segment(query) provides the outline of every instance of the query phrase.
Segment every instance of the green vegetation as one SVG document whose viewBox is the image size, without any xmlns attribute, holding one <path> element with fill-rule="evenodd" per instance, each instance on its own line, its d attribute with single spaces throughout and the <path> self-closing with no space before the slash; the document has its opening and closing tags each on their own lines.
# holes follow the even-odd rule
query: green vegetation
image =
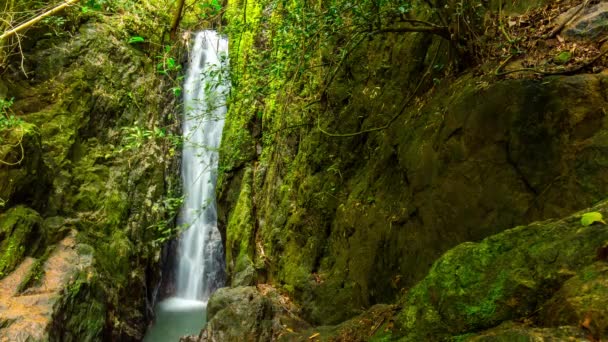
<svg viewBox="0 0 608 342">
<path fill-rule="evenodd" d="M 35 255 L 39 248 L 45 243 L 41 229 L 41 219 L 38 213 L 27 207 L 20 206 L 11 208 L 4 213 L 0 215 L 0 278 L 4 277 L 12 271 L 23 259 L 27 255 Z"/>
<path fill-rule="evenodd" d="M 230 38 L 230 68 L 216 67 L 207 75 L 220 80 L 204 89 L 210 96 L 229 78 L 231 87 L 220 158 L 218 189 L 219 224 L 225 237 L 228 282 L 239 287 L 220 301 L 231 306 L 210 327 L 253 338 L 373 340 L 440 340 L 471 341 L 498 336 L 510 340 L 534 336 L 561 339 L 590 336 L 597 340 L 606 336 L 606 230 L 600 225 L 606 212 L 608 148 L 605 118 L 607 76 L 598 72 L 606 62 L 599 41 L 570 41 L 555 32 L 555 19 L 577 4 L 595 7 L 597 2 L 563 1 L 543 8 L 545 1 L 370 1 L 255 1 L 87 0 L 48 15 L 25 31 L 11 32 L 12 28 L 46 12 L 63 2 L 11 0 L 3 4 L 0 34 L 8 33 L 0 45 L 0 278 L 4 279 L 28 257 L 37 258 L 17 290 L 27 292 L 43 277 L 50 248 L 73 231 L 77 253 L 92 264 L 73 273 L 56 304 L 49 340 L 140 340 L 150 319 L 147 310 L 160 275 L 161 249 L 184 228 L 175 224 L 183 199 L 178 173 L 178 151 L 187 137 L 180 137 L 180 119 L 184 61 L 195 30 L 214 27 Z M 219 302 L 209 304 L 215 313 L 223 311 Z M 594 210 L 568 215 L 598 203 Z M 241 312 L 239 303 L 254 303 Z"/>
<path fill-rule="evenodd" d="M 17 292 L 21 293 L 27 290 L 28 288 L 39 285 L 44 275 L 44 263 L 45 263 L 54 249 L 50 246 L 46 248 L 45 253 L 37 259 L 34 262 L 27 274 L 17 288 Z"/>
</svg>

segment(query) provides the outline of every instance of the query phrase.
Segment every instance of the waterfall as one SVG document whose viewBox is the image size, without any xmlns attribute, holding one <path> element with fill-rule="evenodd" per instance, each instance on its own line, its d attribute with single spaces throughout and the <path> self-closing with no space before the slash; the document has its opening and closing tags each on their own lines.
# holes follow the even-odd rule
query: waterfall
<svg viewBox="0 0 608 342">
<path fill-rule="evenodd" d="M 185 299 L 201 301 L 206 303 L 211 293 L 219 287 L 223 286 L 224 278 L 224 266 L 222 242 L 217 225 L 215 190 L 217 175 L 218 153 L 226 110 L 225 101 L 228 88 L 226 73 L 228 41 L 213 31 L 201 31 L 196 34 L 184 86 L 183 97 L 184 110 L 183 131 L 184 138 L 181 173 L 185 197 L 178 223 L 188 228 L 179 239 L 178 257 L 176 277 L 177 287 L 176 297 Z"/>
<path fill-rule="evenodd" d="M 183 104 L 184 108 L 183 131 L 184 138 L 181 173 L 185 197 L 177 223 L 187 228 L 180 237 L 178 242 L 176 278 L 177 287 L 175 295 L 160 302 L 155 307 L 156 319 L 144 338 L 144 342 L 156 342 L 177 341 L 181 336 L 198 334 L 206 320 L 206 305 L 211 293 L 224 284 L 224 261 L 221 237 L 217 225 L 215 190 L 217 176 L 218 152 L 226 111 L 225 100 L 229 89 L 227 70 L 228 40 L 213 31 L 203 31 L 196 34 L 191 52 L 183 90 Z"/>
</svg>

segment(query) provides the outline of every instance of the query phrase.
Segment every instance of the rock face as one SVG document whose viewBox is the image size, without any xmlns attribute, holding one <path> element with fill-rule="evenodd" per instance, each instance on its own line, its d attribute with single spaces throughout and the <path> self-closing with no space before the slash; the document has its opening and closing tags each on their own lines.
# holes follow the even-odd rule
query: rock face
<svg viewBox="0 0 608 342">
<path fill-rule="evenodd" d="M 47 339 L 61 341 L 140 340 L 150 319 L 154 283 L 158 280 L 159 256 L 162 242 L 170 236 L 176 208 L 170 209 L 170 201 L 178 197 L 177 167 L 174 163 L 174 129 L 178 126 L 171 112 L 175 98 L 164 78 L 156 72 L 157 62 L 156 53 L 128 44 L 129 37 L 141 23 L 155 15 L 151 7 L 139 16 L 125 20 L 119 15 L 104 16 L 92 10 L 84 14 L 77 7 L 61 14 L 64 26 L 54 31 L 44 21 L 22 38 L 24 60 L 9 58 L 0 77 L 2 99 L 15 99 L 7 109 L 18 121 L 0 125 L 0 267 L 0 281 L 12 283 L 0 293 L 0 303 L 19 303 L 33 307 L 31 312 L 14 312 L 4 306 L 0 311 L 0 339 Z M 41 279 L 21 282 L 28 290 L 19 294 L 12 285 L 18 284 L 29 268 L 38 269 Z M 155 41 L 156 29 L 150 28 L 146 40 Z M 76 232 L 78 243 L 73 241 L 72 231 Z"/>
<path fill-rule="evenodd" d="M 607 108 L 608 75 L 604 73 L 567 76 L 503 78 L 468 70 L 446 79 L 432 72 L 448 61 L 437 62 L 433 55 L 448 55 L 437 38 L 418 34 L 371 37 L 352 50 L 323 94 L 316 87 L 327 79 L 312 72 L 286 90 L 282 81 L 262 96 L 257 90 L 267 84 L 267 79 L 257 79 L 268 58 L 287 55 L 265 24 L 268 15 L 281 17 L 270 9 L 248 6 L 248 29 L 237 43 L 243 84 L 234 90 L 246 99 L 229 109 L 223 138 L 218 191 L 220 223 L 225 231 L 228 272 L 233 286 L 267 283 L 282 289 L 302 308 L 302 317 L 313 325 L 334 325 L 356 316 L 377 303 L 392 303 L 436 276 L 440 290 L 407 297 L 412 308 L 423 298 L 441 306 L 454 299 L 449 308 L 440 307 L 436 316 L 427 307 L 419 308 L 419 317 L 401 313 L 397 325 L 406 340 L 425 340 L 427 334 L 444 337 L 494 327 L 503 321 L 522 317 L 539 308 L 534 300 L 545 302 L 569 277 L 539 261 L 538 278 L 532 274 L 509 274 L 520 265 L 505 265 L 504 274 L 494 274 L 488 265 L 479 265 L 476 254 L 493 262 L 496 252 L 486 255 L 473 243 L 450 250 L 465 241 L 480 241 L 510 228 L 552 218 L 560 218 L 598 203 L 608 196 L 608 119 L 603 108 Z M 446 252 L 445 261 L 453 257 L 484 269 L 500 285 L 484 289 L 497 298 L 480 297 L 487 301 L 468 304 L 449 297 L 456 278 L 442 283 L 433 263 Z M 584 262 L 573 252 L 563 260 L 563 267 L 573 271 L 588 265 L 599 241 L 588 239 Z M 329 43 L 318 51 L 320 65 L 331 60 L 336 48 Z M 523 297 L 524 306 L 515 305 L 505 293 Z M 554 243 L 552 234 L 543 234 L 537 244 Z M 525 250 L 499 261 L 526 259 Z M 475 273 L 474 279 L 464 280 L 472 287 L 486 275 Z M 514 233 L 515 244 L 531 244 Z M 235 15 L 232 20 L 242 28 L 241 16 Z M 408 320 L 424 328 L 413 331 Z M 445 314 L 448 328 L 440 323 Z M 429 79 L 420 78 L 429 69 Z M 448 276 L 456 270 L 444 269 Z"/>
<path fill-rule="evenodd" d="M 0 297 L 2 301 L 0 308 L 0 341 L 44 340 L 49 338 L 48 333 L 51 329 L 51 324 L 57 324 L 57 319 L 52 316 L 59 314 L 61 306 L 60 301 L 73 286 L 76 280 L 82 282 L 91 271 L 92 255 L 86 254 L 86 250 L 92 253 L 92 249 L 76 245 L 76 232 L 72 232 L 69 236 L 59 242 L 45 258 L 37 260 L 30 258 L 25 259 L 14 272 L 0 281 Z M 100 316 L 95 318 L 92 314 L 88 318 L 92 320 L 86 323 L 92 328 L 88 331 L 94 333 L 90 336 L 80 335 L 83 340 L 92 340 L 100 337 L 104 323 L 103 311 L 96 307 L 94 303 L 90 303 L 90 310 Z M 67 340 L 58 336 L 52 336 L 58 340 Z M 84 275 L 79 278 L 80 271 Z"/>
<path fill-rule="evenodd" d="M 414 341 L 526 341 L 537 340 L 560 341 L 564 340 L 597 341 L 608 335 L 608 307 L 606 303 L 608 284 L 608 262 L 606 255 L 608 232 L 605 225 L 599 223 L 585 227 L 580 222 L 583 213 L 594 210 L 608 216 L 608 200 L 587 210 L 559 220 L 550 220 L 517 227 L 489 237 L 478 243 L 466 242 L 451 249 L 437 260 L 425 278 L 404 294 L 396 306 L 376 305 L 359 315 L 338 325 L 309 328 L 292 323 L 270 324 L 269 318 L 276 309 L 264 309 L 264 298 L 255 287 L 221 289 L 209 304 L 209 314 L 213 316 L 202 336 L 215 340 L 274 340 L 297 341 L 312 340 L 335 341 L 386 341 L 391 340 Z M 288 311 L 297 315 L 298 311 Z"/>
<path fill-rule="evenodd" d="M 374 303 L 391 301 L 401 289 L 411 286 L 425 274 L 436 257 L 457 243 L 482 238 L 518 224 L 562 215 L 595 203 L 608 194 L 606 115 L 600 110 L 608 105 L 604 97 L 607 79 L 605 75 L 580 75 L 539 80 L 508 80 L 484 86 L 465 78 L 437 95 L 437 102 L 421 109 L 419 115 L 365 141 L 337 141 L 311 133 L 304 135 L 290 170 L 281 175 L 266 173 L 263 181 L 264 169 L 245 168 L 238 183 L 241 189 L 227 223 L 228 262 L 233 264 L 233 281 L 256 278 L 250 274 L 255 268 L 261 278 L 284 283 L 302 300 L 311 301 L 308 316 L 313 322 L 335 323 Z M 374 146 L 374 157 L 362 158 L 364 150 Z M 340 172 L 334 170 L 336 159 L 323 156 L 340 156 Z M 262 198 L 284 198 L 280 201 L 264 202 Z M 331 150 L 320 155 L 318 144 Z"/>
</svg>

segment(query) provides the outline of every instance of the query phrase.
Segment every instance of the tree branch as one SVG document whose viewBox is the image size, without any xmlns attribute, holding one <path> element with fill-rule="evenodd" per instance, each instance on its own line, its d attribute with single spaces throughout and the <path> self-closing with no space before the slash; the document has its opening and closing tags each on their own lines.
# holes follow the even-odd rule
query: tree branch
<svg viewBox="0 0 608 342">
<path fill-rule="evenodd" d="M 32 26 L 46 17 L 50 16 L 79 1 L 80 0 L 67 0 L 64 3 L 36 17 L 14 28 L 3 33 L 0 37 L 0 41 L 24 29 L 28 28 Z"/>
</svg>

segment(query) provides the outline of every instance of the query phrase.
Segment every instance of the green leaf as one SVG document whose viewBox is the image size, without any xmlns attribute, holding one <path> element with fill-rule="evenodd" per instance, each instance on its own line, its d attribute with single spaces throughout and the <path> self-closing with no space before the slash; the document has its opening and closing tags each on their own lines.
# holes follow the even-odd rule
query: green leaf
<svg viewBox="0 0 608 342">
<path fill-rule="evenodd" d="M 173 89 L 172 87 L 173 94 L 176 96 L 180 96 L 182 91 L 183 90 L 179 87 L 174 87 Z"/>
<path fill-rule="evenodd" d="M 142 37 L 138 36 L 132 36 L 128 41 L 129 44 L 141 43 L 145 41 L 146 40 Z"/>
<path fill-rule="evenodd" d="M 167 65 L 169 69 L 174 69 L 176 65 L 175 59 L 170 57 L 170 58 L 167 59 Z"/>
<path fill-rule="evenodd" d="M 581 219 L 581 224 L 584 226 L 589 226 L 593 224 L 594 223 L 599 222 L 603 224 L 607 224 L 606 223 L 603 219 L 603 215 L 601 213 L 597 212 L 584 213 Z"/>
</svg>

